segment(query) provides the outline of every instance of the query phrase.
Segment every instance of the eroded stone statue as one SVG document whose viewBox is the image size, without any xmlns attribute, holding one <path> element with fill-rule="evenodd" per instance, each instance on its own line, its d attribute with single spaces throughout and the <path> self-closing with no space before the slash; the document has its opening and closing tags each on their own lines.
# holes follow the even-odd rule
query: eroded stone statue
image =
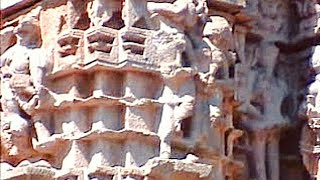
<svg viewBox="0 0 320 180">
<path fill-rule="evenodd" d="M 148 9 L 152 14 L 152 16 L 159 16 L 160 30 L 155 33 L 151 40 L 151 44 L 155 44 L 159 47 L 155 47 L 156 52 L 155 58 L 161 59 L 160 65 L 163 71 L 165 68 L 168 72 L 171 69 L 173 69 L 192 64 L 191 60 L 194 59 L 194 52 L 191 41 L 186 32 L 191 32 L 194 26 L 200 22 L 198 21 L 203 21 L 207 10 L 206 7 L 206 3 L 203 1 L 195 1 L 191 0 L 189 1 L 177 0 L 173 3 L 158 3 L 148 2 Z"/>
<path fill-rule="evenodd" d="M 15 31 L 17 38 L 17 44 L 8 49 L 1 57 L 2 89 L 2 96 L 1 103 L 3 110 L 2 125 L 3 134 L 7 142 L 1 145 L 8 147 L 9 155 L 17 162 L 32 155 L 31 136 L 31 131 L 32 123 L 30 118 L 39 104 L 40 92 L 43 86 L 43 79 L 45 72 L 45 57 L 41 48 L 41 40 L 39 23 L 36 17 L 24 18 L 21 23 L 16 27 Z"/>
<path fill-rule="evenodd" d="M 188 69 L 180 69 L 174 72 L 175 74 L 165 77 L 165 85 L 163 90 L 162 95 L 159 99 L 160 102 L 163 103 L 162 115 L 160 121 L 159 129 L 158 133 L 160 140 L 160 158 L 170 158 L 171 152 L 171 145 L 172 139 L 176 132 L 181 131 L 181 125 L 182 121 L 188 118 L 192 118 L 193 113 L 194 109 L 195 99 L 195 84 L 190 82 L 192 79 L 192 72 L 188 71 Z"/>
<path fill-rule="evenodd" d="M 228 72 L 229 65 L 234 64 L 235 59 L 229 51 L 233 46 L 233 37 L 231 29 L 231 26 L 225 18 L 218 16 L 211 16 L 209 22 L 207 22 L 204 28 L 203 33 L 203 47 L 201 47 L 201 52 L 204 56 L 203 60 L 208 59 L 209 63 L 203 63 L 200 59 L 197 63 L 200 78 L 209 83 L 213 83 L 213 81 L 216 77 L 218 75 L 220 79 L 227 79 L 229 75 L 229 70 Z M 219 76 L 217 73 L 220 68 L 220 72 Z"/>
<path fill-rule="evenodd" d="M 193 81 L 194 71 L 191 67 L 191 63 L 190 60 L 194 59 L 194 52 L 191 41 L 186 33 L 192 29 L 195 24 L 202 20 L 206 13 L 206 3 L 203 1 L 187 1 L 177 0 L 173 3 L 158 3 L 148 2 L 148 10 L 152 13 L 159 16 L 160 26 L 160 30 L 155 33 L 151 40 L 151 44 L 155 49 L 153 57 L 154 59 L 158 59 L 160 70 L 163 74 L 164 81 L 165 83 L 162 95 L 159 101 L 163 103 L 163 109 L 158 132 L 160 139 L 160 158 L 170 158 L 171 152 L 171 143 L 173 136 L 176 131 L 181 131 L 181 125 L 182 121 L 188 118 L 192 118 L 194 106 L 195 90 L 195 85 Z"/>
</svg>

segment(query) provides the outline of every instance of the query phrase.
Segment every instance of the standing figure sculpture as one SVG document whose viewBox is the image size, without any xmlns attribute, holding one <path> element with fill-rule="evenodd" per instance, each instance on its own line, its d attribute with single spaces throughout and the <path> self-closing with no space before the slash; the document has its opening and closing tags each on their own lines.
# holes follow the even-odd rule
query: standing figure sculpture
<svg viewBox="0 0 320 180">
<path fill-rule="evenodd" d="M 205 63 L 199 62 L 198 69 L 200 74 L 200 78 L 204 81 L 208 81 L 209 84 L 212 83 L 217 75 L 222 79 L 227 79 L 229 75 L 228 69 L 231 64 L 234 64 L 235 59 L 232 53 L 228 51 L 233 49 L 233 38 L 231 25 L 229 23 L 225 18 L 218 16 L 211 16 L 205 26 L 203 32 L 203 46 L 201 50 L 204 55 L 204 59 L 208 59 Z M 218 70 L 221 70 L 221 74 L 218 75 Z M 208 66 L 207 61 L 209 61 L 209 65 Z"/>
<path fill-rule="evenodd" d="M 153 47 L 154 51 L 150 51 L 150 56 L 154 61 L 158 61 L 160 69 L 163 75 L 164 83 L 164 88 L 161 96 L 159 100 L 163 104 L 163 108 L 159 128 L 158 134 L 160 138 L 160 158 L 170 158 L 171 152 L 171 144 L 173 136 L 176 131 L 181 131 L 181 122 L 187 119 L 192 118 L 195 101 L 195 84 L 193 80 L 194 74 L 194 69 L 191 68 L 194 57 L 194 53 L 191 41 L 187 33 L 192 31 L 193 27 L 201 21 L 202 21 L 207 9 L 204 1 L 186 0 L 177 0 L 173 3 L 158 3 L 148 2 L 148 10 L 154 15 L 158 16 L 160 25 L 160 30 L 155 33 L 151 38 L 151 47 L 153 43 Z"/>
<path fill-rule="evenodd" d="M 203 88 L 199 87 L 198 89 L 203 89 L 208 98 L 207 102 L 209 110 L 210 126 L 204 121 L 204 132 L 210 132 L 209 137 L 215 136 L 219 136 L 223 139 L 227 139 L 227 149 L 221 148 L 216 150 L 223 154 L 227 154 L 231 158 L 233 154 L 233 148 L 235 141 L 244 133 L 241 131 L 233 129 L 233 125 L 232 118 L 227 116 L 231 108 L 226 106 L 227 97 L 231 89 L 227 88 L 232 86 L 229 82 L 229 67 L 235 64 L 235 58 L 232 52 L 234 47 L 233 42 L 232 26 L 225 17 L 217 16 L 211 16 L 205 26 L 203 32 L 203 45 L 200 52 L 203 56 L 202 61 L 199 61 L 197 65 L 199 73 L 199 77 L 204 87 Z M 216 147 L 216 142 L 211 141 L 207 136 L 209 146 L 210 145 Z M 228 130 L 228 136 L 225 135 Z"/>
<path fill-rule="evenodd" d="M 2 95 L 1 104 L 3 109 L 2 126 L 2 134 L 4 141 L 2 149 L 10 156 L 5 158 L 13 159 L 13 162 L 19 163 L 18 162 L 31 156 L 33 151 L 31 143 L 31 131 L 32 123 L 30 119 L 33 114 L 35 109 L 39 104 L 39 97 L 42 87 L 43 79 L 45 72 L 45 59 L 42 51 L 40 48 L 41 42 L 40 29 L 38 19 L 32 15 L 31 18 L 26 18 L 16 27 L 15 31 L 17 38 L 17 44 L 7 50 L 1 57 L 1 61 L 2 87 L 1 86 L 3 97 Z"/>
</svg>

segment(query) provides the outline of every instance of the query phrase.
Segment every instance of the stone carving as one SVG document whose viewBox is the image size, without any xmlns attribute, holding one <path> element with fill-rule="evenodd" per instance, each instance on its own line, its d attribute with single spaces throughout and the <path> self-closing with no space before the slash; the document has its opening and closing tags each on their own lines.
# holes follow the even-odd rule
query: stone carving
<svg viewBox="0 0 320 180">
<path fill-rule="evenodd" d="M 309 86 L 308 91 L 307 100 L 306 104 L 307 102 L 306 108 L 307 106 L 307 111 L 306 113 L 310 118 L 317 117 L 319 113 L 318 114 L 319 109 L 317 108 L 319 108 L 320 98 L 318 94 L 319 88 L 319 76 L 318 72 L 319 64 L 319 46 L 316 46 L 315 49 L 314 53 L 312 57 L 312 66 L 316 72 L 315 81 Z"/>
<path fill-rule="evenodd" d="M 190 38 L 188 37 L 187 33 L 191 33 L 193 26 L 198 25 L 203 26 L 201 24 L 206 13 L 206 7 L 205 2 L 199 1 L 186 1 L 177 0 L 173 4 L 169 3 L 148 3 L 148 10 L 153 13 L 157 13 L 159 17 L 160 25 L 160 30 L 155 34 L 150 43 L 154 46 L 156 44 L 163 44 L 163 47 L 151 47 L 153 51 L 158 52 L 150 57 L 156 59 L 162 59 L 162 62 L 160 63 L 161 69 L 167 69 L 167 71 L 181 67 L 187 64 L 192 64 L 191 60 L 194 58 L 194 54 Z M 171 53 L 164 56 L 165 52 L 169 52 Z M 174 47 L 175 51 L 171 51 Z"/>
<path fill-rule="evenodd" d="M 228 69 L 230 64 L 234 64 L 235 57 L 234 59 L 229 51 L 232 47 L 233 39 L 230 25 L 226 19 L 222 17 L 216 16 L 212 16 L 214 17 L 210 17 L 210 21 L 205 24 L 204 31 L 204 39 L 203 37 L 204 44 L 204 48 L 202 49 L 204 54 L 209 60 L 210 65 L 205 65 L 207 66 L 202 68 L 209 68 L 209 70 L 201 68 L 201 64 L 205 64 L 201 62 L 199 64 L 200 78 L 208 79 L 208 83 L 212 83 L 214 79 L 217 75 L 218 69 L 222 69 L 220 76 L 220 78 L 224 79 L 228 78 L 229 74 Z M 201 72 L 206 72 L 205 74 L 201 74 Z"/>
<path fill-rule="evenodd" d="M 158 100 L 163 103 L 164 103 L 158 132 L 161 143 L 160 144 L 160 157 L 165 158 L 170 158 L 171 152 L 171 142 L 174 131 L 181 131 L 181 124 L 183 120 L 189 118 L 193 115 L 194 105 L 195 88 L 195 84 L 189 82 L 192 80 L 190 76 L 191 72 L 189 72 L 185 69 L 180 69 L 175 71 L 173 75 L 166 77 L 163 92 L 161 98 Z"/>
<path fill-rule="evenodd" d="M 184 32 L 190 32 L 193 26 L 201 21 L 206 12 L 206 6 L 205 2 L 197 2 L 189 1 L 187 2 L 178 0 L 173 3 L 148 3 L 148 10 L 152 13 L 158 13 L 160 24 L 160 30 L 154 34 L 150 43 L 153 46 L 151 58 L 159 61 L 160 71 L 162 71 L 164 80 L 164 86 L 162 95 L 159 101 L 164 103 L 159 127 L 160 147 L 160 157 L 165 158 L 169 158 L 171 154 L 171 144 L 173 133 L 181 130 L 181 124 L 184 119 L 191 118 L 194 110 L 195 85 L 193 81 L 193 72 L 192 68 L 182 67 L 192 63 L 186 61 L 193 59 L 194 53 L 192 48 L 191 41 Z"/>
<path fill-rule="evenodd" d="M 66 30 L 77 29 L 85 29 L 87 25 L 86 23 L 83 23 L 85 20 L 87 4 L 88 3 L 83 0 L 68 0 L 66 6 L 67 10 L 66 11 L 65 20 L 66 24 Z M 97 13 L 97 14 L 101 16 L 101 15 Z"/>
<path fill-rule="evenodd" d="M 294 1 L 292 2 L 296 8 L 295 10 L 297 14 L 297 15 L 300 19 L 299 26 L 299 31 L 304 33 L 304 34 L 309 36 L 313 34 L 314 30 L 314 28 L 317 24 L 317 18 L 318 20 L 316 9 L 316 5 L 315 1 L 311 0 L 307 0 L 309 1 Z"/>
<path fill-rule="evenodd" d="M 17 44 L 8 49 L 1 57 L 2 90 L 3 98 L 2 96 L 1 104 L 3 109 L 2 124 L 3 135 L 6 143 L 2 144 L 7 152 L 3 153 L 10 155 L 6 158 L 12 159 L 16 163 L 32 156 L 31 134 L 32 124 L 30 117 L 34 114 L 35 108 L 40 105 L 39 102 L 40 95 L 43 85 L 43 81 L 46 70 L 45 54 L 40 47 L 41 41 L 39 22 L 37 17 L 32 16 L 22 20 L 19 25 L 14 29 L 17 37 Z"/>
<path fill-rule="evenodd" d="M 94 0 L 88 5 L 89 9 L 88 8 L 89 13 L 89 17 L 91 21 L 91 25 L 94 26 L 104 26 L 114 28 L 116 29 L 122 26 L 121 21 L 120 22 L 118 21 L 120 16 L 121 16 L 121 1 L 117 1 L 113 0 L 109 1 L 105 0 Z"/>
<path fill-rule="evenodd" d="M 313 53 L 312 72 L 316 73 L 315 81 L 309 86 L 303 116 L 298 116 L 298 107 L 304 95 L 308 67 L 307 62 L 311 56 L 311 46 L 318 43 L 319 30 L 318 2 L 311 0 L 252 0 L 248 1 L 232 0 L 106 0 L 26 1 L 22 0 L 12 6 L 1 9 L 2 17 L 0 26 L 1 54 L 1 108 L 1 138 L 0 179 L 108 179 L 159 180 L 190 179 L 201 180 L 222 179 L 247 180 L 309 179 L 302 173 L 304 166 L 312 178 L 318 175 L 319 108 L 318 45 Z M 308 119 L 302 130 L 300 119 Z M 301 158 L 296 144 L 300 139 Z M 302 131 L 301 139 L 295 135 Z"/>
<path fill-rule="evenodd" d="M 281 107 L 288 93 L 287 86 L 282 78 L 275 78 L 275 74 L 277 70 L 277 65 L 279 62 L 279 49 L 273 44 L 269 42 L 259 42 L 254 46 L 250 46 L 248 45 L 246 61 L 242 62 L 236 66 L 236 71 L 235 76 L 237 82 L 236 97 L 241 104 L 239 106 L 237 110 L 242 114 L 243 122 L 243 126 L 247 128 L 251 137 L 252 134 L 251 144 L 253 152 L 253 157 L 256 169 L 255 171 L 257 179 L 267 179 L 268 177 L 272 177 L 272 179 L 278 179 L 280 175 L 279 174 L 278 162 L 276 158 L 279 154 L 279 141 L 281 129 L 287 126 L 288 120 L 283 112 L 281 112 Z M 275 156 L 267 156 L 272 152 Z"/>
<path fill-rule="evenodd" d="M 315 81 L 310 84 L 308 88 L 308 93 L 306 97 L 305 111 L 306 117 L 307 115 L 308 122 L 305 126 L 302 133 L 301 146 L 301 151 L 303 156 L 304 164 L 309 172 L 313 177 L 318 177 L 318 168 L 319 158 L 318 160 L 319 152 L 318 147 L 320 139 L 319 128 L 319 102 L 320 104 L 319 97 L 319 61 L 320 63 L 319 54 L 319 46 L 316 46 L 311 61 L 312 67 L 316 73 L 315 77 Z"/>
</svg>

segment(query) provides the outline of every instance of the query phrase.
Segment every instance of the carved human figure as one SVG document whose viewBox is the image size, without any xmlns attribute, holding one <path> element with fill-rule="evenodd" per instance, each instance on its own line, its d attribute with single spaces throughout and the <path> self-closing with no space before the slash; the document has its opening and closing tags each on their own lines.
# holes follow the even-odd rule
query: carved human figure
<svg viewBox="0 0 320 180">
<path fill-rule="evenodd" d="M 17 44 L 7 50 L 1 57 L 2 88 L 2 95 L 1 103 L 3 110 L 3 117 L 4 124 L 3 131 L 11 134 L 9 142 L 11 147 L 9 150 L 9 154 L 17 157 L 18 161 L 25 157 L 31 149 L 30 138 L 30 132 L 32 124 L 29 118 L 34 112 L 36 106 L 39 105 L 39 94 L 42 88 L 43 79 L 45 72 L 45 66 L 43 53 L 40 48 L 41 42 L 39 22 L 33 15 L 31 18 L 26 18 L 16 27 L 15 31 L 17 38 Z"/>
<path fill-rule="evenodd" d="M 229 75 L 228 69 L 230 64 L 233 64 L 235 59 L 229 51 L 233 49 L 233 38 L 231 26 L 228 21 L 224 18 L 219 16 L 211 16 L 209 20 L 205 25 L 203 32 L 203 45 L 201 53 L 205 54 L 204 55 L 204 59 L 209 59 L 209 66 L 205 63 L 199 62 L 198 69 L 200 77 L 203 81 L 207 81 L 210 84 L 212 84 L 214 79 L 215 79 L 218 71 L 220 69 L 222 70 L 219 78 L 227 79 Z M 208 67 L 201 67 L 206 66 Z"/>
<path fill-rule="evenodd" d="M 202 84 L 197 88 L 204 91 L 208 98 L 207 105 L 208 103 L 210 122 L 211 126 L 208 126 L 207 122 L 203 122 L 204 129 L 209 129 L 203 132 L 207 132 L 218 133 L 214 132 L 228 124 L 226 119 L 222 117 L 224 113 L 222 109 L 223 105 L 223 97 L 224 99 L 223 86 L 228 86 L 227 83 L 229 76 L 228 67 L 233 63 L 234 59 L 229 51 L 233 49 L 233 38 L 231 26 L 229 22 L 224 17 L 218 16 L 211 16 L 204 26 L 202 43 L 199 47 L 197 51 L 202 58 L 198 58 L 197 62 L 195 62 L 198 71 L 199 79 Z M 215 82 L 219 79 L 222 84 L 217 83 Z M 225 85 L 222 83 L 226 83 Z"/>
<path fill-rule="evenodd" d="M 237 64 L 235 69 L 236 79 L 235 77 L 237 90 L 236 91 L 236 95 L 235 99 L 240 103 L 240 105 L 237 109 L 238 111 L 243 113 L 247 116 L 252 119 L 258 119 L 262 117 L 262 114 L 260 110 L 251 103 L 252 95 L 254 91 L 254 85 L 256 72 L 252 71 L 250 66 L 249 66 L 245 64 Z"/>
<path fill-rule="evenodd" d="M 163 90 L 162 95 L 159 100 L 163 105 L 162 113 L 159 128 L 158 134 L 160 138 L 160 158 L 170 158 L 171 152 L 171 143 L 174 133 L 181 131 L 181 125 L 182 121 L 192 117 L 194 108 L 195 94 L 195 86 L 192 82 L 192 74 L 188 71 L 184 69 L 179 69 L 164 77 L 165 85 Z"/>
<path fill-rule="evenodd" d="M 267 105 L 272 103 L 270 103 L 270 89 L 273 88 L 270 84 L 270 82 L 275 83 L 273 75 L 274 71 L 278 58 L 279 50 L 274 44 L 267 42 L 261 42 L 258 47 L 253 47 L 248 46 L 247 53 L 247 57 L 246 61 L 236 65 L 235 74 L 236 74 L 237 90 L 236 100 L 240 102 L 241 104 L 238 110 L 243 113 L 248 115 L 252 119 L 263 119 L 263 113 Z"/>
<path fill-rule="evenodd" d="M 156 52 L 160 52 L 157 58 L 159 62 L 160 70 L 162 72 L 164 80 L 164 87 L 162 95 L 159 100 L 163 105 L 162 114 L 160 122 L 158 134 L 160 138 L 160 158 L 169 158 L 171 154 L 171 143 L 174 133 L 181 130 L 181 125 L 182 121 L 192 116 L 194 107 L 195 89 L 195 84 L 193 81 L 193 69 L 185 66 L 191 66 L 190 60 L 195 59 L 191 41 L 185 33 L 192 30 L 195 25 L 199 22 L 206 12 L 206 5 L 204 1 L 184 0 L 177 0 L 172 3 L 158 3 L 148 2 L 147 6 L 149 11 L 154 15 L 158 15 L 160 23 L 160 30 L 152 37 L 154 42 L 156 42 Z"/>
<path fill-rule="evenodd" d="M 265 180 L 268 176 L 272 179 L 278 179 L 279 177 L 278 167 L 279 163 L 275 157 L 279 155 L 279 144 L 278 144 L 280 136 L 271 137 L 272 133 L 268 133 L 268 130 L 273 128 L 277 130 L 284 124 L 284 118 L 280 111 L 282 100 L 284 99 L 286 87 L 282 80 L 274 77 L 275 66 L 278 59 L 279 49 L 272 43 L 263 41 L 261 42 L 256 42 L 251 45 L 247 43 L 246 55 L 246 59 L 237 65 L 235 70 L 237 87 L 236 92 L 236 99 L 241 105 L 236 109 L 242 113 L 243 121 L 243 125 L 252 131 L 251 134 L 253 138 L 250 139 L 253 150 L 252 156 L 255 164 L 256 178 L 260 180 Z M 267 156 L 272 152 L 274 156 Z"/>
<path fill-rule="evenodd" d="M 149 11 L 153 14 L 151 16 L 159 16 L 160 30 L 155 34 L 154 38 L 158 41 L 163 41 L 164 38 L 171 39 L 171 43 L 161 43 L 157 44 L 158 48 L 162 51 L 167 51 L 174 55 L 173 61 L 170 56 L 170 62 L 165 63 L 161 61 L 161 66 L 170 66 L 171 68 L 175 68 L 183 66 L 186 64 L 191 64 L 190 60 L 194 58 L 194 54 L 193 49 L 190 38 L 184 33 L 193 31 L 195 25 L 202 21 L 207 11 L 206 2 L 199 0 L 177 0 L 172 3 L 160 3 L 148 2 L 147 6 Z"/>
</svg>

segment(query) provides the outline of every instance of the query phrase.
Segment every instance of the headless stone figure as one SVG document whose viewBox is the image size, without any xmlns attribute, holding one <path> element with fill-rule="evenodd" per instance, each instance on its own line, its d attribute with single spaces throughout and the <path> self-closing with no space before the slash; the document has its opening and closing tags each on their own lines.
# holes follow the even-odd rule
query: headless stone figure
<svg viewBox="0 0 320 180">
<path fill-rule="evenodd" d="M 161 119 L 158 134 L 160 138 L 160 158 L 170 158 L 171 152 L 171 144 L 174 133 L 181 130 L 181 125 L 182 121 L 188 118 L 191 118 L 193 114 L 194 106 L 195 89 L 195 85 L 192 80 L 189 75 L 189 77 L 177 78 L 171 78 L 165 79 L 165 86 L 163 90 L 162 97 L 158 100 L 163 103 L 163 107 Z"/>
</svg>

